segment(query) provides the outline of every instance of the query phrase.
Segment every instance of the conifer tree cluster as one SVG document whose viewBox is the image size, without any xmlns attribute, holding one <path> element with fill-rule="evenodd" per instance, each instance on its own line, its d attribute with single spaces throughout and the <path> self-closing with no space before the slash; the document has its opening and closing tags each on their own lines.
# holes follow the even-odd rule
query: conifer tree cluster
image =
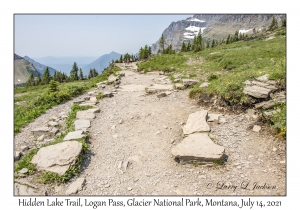
<svg viewBox="0 0 300 210">
<path fill-rule="evenodd" d="M 98 76 L 98 71 L 94 68 L 92 69 L 90 69 L 88 77 L 88 79 L 94 78 L 94 77 Z"/>
<path fill-rule="evenodd" d="M 151 47 L 147 45 L 146 44 L 144 48 L 141 47 L 139 51 L 139 55 L 140 59 L 146 59 L 150 57 L 152 53 L 151 52 Z"/>
</svg>

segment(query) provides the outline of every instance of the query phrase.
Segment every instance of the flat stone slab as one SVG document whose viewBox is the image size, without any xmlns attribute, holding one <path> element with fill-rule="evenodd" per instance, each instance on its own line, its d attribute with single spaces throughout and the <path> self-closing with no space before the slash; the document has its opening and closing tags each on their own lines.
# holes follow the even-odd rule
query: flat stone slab
<svg viewBox="0 0 300 210">
<path fill-rule="evenodd" d="M 225 150 L 225 148 L 216 144 L 209 138 L 208 134 L 204 133 L 194 133 L 183 139 L 183 141 L 174 147 L 171 152 L 175 158 L 179 158 L 180 161 L 187 162 L 197 162 L 201 164 L 204 164 L 213 162 L 213 161 L 221 159 L 223 157 Z"/>
<path fill-rule="evenodd" d="M 75 194 L 79 191 L 83 189 L 82 188 L 86 180 L 84 179 L 86 178 L 78 178 L 78 179 L 69 185 L 65 193 L 66 195 L 70 195 Z"/>
<path fill-rule="evenodd" d="M 191 134 L 197 132 L 208 132 L 210 131 L 210 127 L 206 122 L 207 117 L 208 113 L 206 110 L 202 110 L 191 114 L 189 116 L 186 124 L 183 128 L 183 133 L 186 135 Z"/>
<path fill-rule="evenodd" d="M 260 87 L 255 85 L 253 86 L 245 86 L 243 90 L 243 93 L 247 94 L 256 98 L 268 98 L 271 91 L 271 89 Z"/>
<path fill-rule="evenodd" d="M 174 90 L 173 89 L 173 85 L 168 85 L 154 84 L 155 85 L 146 88 L 146 93 L 156 93 L 162 91 Z"/>
<path fill-rule="evenodd" d="M 45 192 L 44 191 L 40 191 L 36 189 L 29 187 L 25 185 L 22 185 L 18 183 L 15 183 L 14 186 L 14 195 L 17 196 L 45 196 Z"/>
<path fill-rule="evenodd" d="M 67 170 L 72 166 L 75 164 L 77 158 L 81 152 L 82 148 L 82 144 L 80 142 L 74 141 L 66 141 L 61 143 L 60 143 L 41 148 L 33 158 L 32 157 L 31 163 L 36 164 L 36 166 L 37 170 L 42 171 L 47 171 L 56 173 L 59 175 L 64 175 Z"/>
<path fill-rule="evenodd" d="M 43 134 L 50 136 L 54 136 L 57 132 L 58 134 L 58 129 L 53 127 L 39 127 L 37 128 L 36 128 L 32 130 L 32 134 L 35 136 L 39 136 Z"/>
<path fill-rule="evenodd" d="M 198 80 L 186 79 L 182 79 L 183 85 L 188 87 L 189 86 L 196 85 L 199 81 Z"/>
<path fill-rule="evenodd" d="M 83 119 L 90 120 L 95 118 L 96 117 L 95 113 L 91 112 L 87 110 L 82 110 L 84 111 L 78 111 L 76 114 L 76 118 L 79 119 Z"/>
<path fill-rule="evenodd" d="M 91 120 L 77 120 L 74 122 L 75 126 L 75 130 L 85 130 L 91 126 L 90 121 Z"/>
<path fill-rule="evenodd" d="M 79 104 L 79 106 L 94 106 L 97 104 L 94 102 L 89 102 L 85 103 Z"/>
<path fill-rule="evenodd" d="M 214 120 L 219 120 L 219 116 L 225 116 L 222 114 L 215 114 L 211 113 L 207 115 L 207 122 L 214 122 Z"/>
<path fill-rule="evenodd" d="M 261 127 L 257 125 L 254 125 L 253 130 L 255 132 L 259 132 L 261 129 Z"/>
<path fill-rule="evenodd" d="M 84 134 L 84 131 L 80 130 L 77 131 L 69 132 L 64 138 L 63 140 L 65 141 L 70 140 L 74 140 L 84 138 L 87 136 Z"/>
<path fill-rule="evenodd" d="M 139 85 L 131 84 L 129 85 L 123 85 L 119 87 L 120 89 L 120 91 L 134 92 L 138 92 L 145 91 L 146 86 L 144 85 Z"/>
</svg>

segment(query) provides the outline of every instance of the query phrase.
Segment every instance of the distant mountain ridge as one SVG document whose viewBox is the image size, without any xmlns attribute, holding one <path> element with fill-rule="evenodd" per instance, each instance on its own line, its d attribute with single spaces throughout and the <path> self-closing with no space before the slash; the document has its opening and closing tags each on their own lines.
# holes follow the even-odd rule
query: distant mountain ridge
<svg viewBox="0 0 300 210">
<path fill-rule="evenodd" d="M 43 75 L 44 72 L 47 67 L 47 66 L 39 63 L 32 59 L 27 56 L 24 56 L 24 59 L 32 63 L 35 68 L 40 74 L 41 75 Z M 56 71 L 56 70 L 51 67 L 48 66 L 49 71 L 50 71 L 50 75 L 53 76 Z"/>
<path fill-rule="evenodd" d="M 195 14 L 194 16 L 186 19 L 171 23 L 162 33 L 164 37 L 166 42 L 165 47 L 172 43 L 173 50 L 179 51 L 181 48 L 182 42 L 188 42 L 189 40 L 192 42 L 195 35 L 199 35 L 198 34 L 201 28 L 202 36 L 208 40 L 217 39 L 225 39 L 229 34 L 233 35 L 237 31 L 244 33 L 252 33 L 253 27 L 257 30 L 261 30 L 268 27 L 271 23 L 273 16 L 277 19 L 278 23 L 281 24 L 282 20 L 286 18 L 286 14 Z M 159 39 L 151 46 L 152 53 L 157 53 L 159 49 Z"/>
<path fill-rule="evenodd" d="M 40 74 L 33 65 L 32 63 L 26 60 L 22 57 L 16 54 L 14 54 L 14 85 L 24 85 L 28 79 L 31 74 L 33 74 L 34 77 L 36 77 Z"/>
<path fill-rule="evenodd" d="M 111 53 L 103 55 L 96 60 L 91 63 L 87 65 L 82 68 L 83 74 L 83 75 L 87 76 L 89 73 L 90 69 L 91 69 L 95 68 L 98 72 L 100 74 L 105 68 L 109 66 L 109 62 L 113 61 L 111 60 L 116 60 L 120 58 L 121 54 L 120 54 L 116 52 L 112 51 Z"/>
</svg>

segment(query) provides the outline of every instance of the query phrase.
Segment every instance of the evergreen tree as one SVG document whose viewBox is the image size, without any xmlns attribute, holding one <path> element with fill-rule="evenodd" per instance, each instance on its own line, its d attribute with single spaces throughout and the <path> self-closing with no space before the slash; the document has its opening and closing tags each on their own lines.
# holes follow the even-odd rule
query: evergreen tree
<svg viewBox="0 0 300 210">
<path fill-rule="evenodd" d="M 180 52 L 181 51 L 182 52 L 186 52 L 187 51 L 185 43 L 183 41 L 181 48 Z"/>
<path fill-rule="evenodd" d="M 229 34 L 226 40 L 226 44 L 230 44 L 230 36 Z"/>
<path fill-rule="evenodd" d="M 162 52 L 164 55 L 165 50 L 164 47 L 165 43 L 165 39 L 162 33 L 161 39 L 160 37 L 159 44 L 160 48 L 162 48 Z"/>
<path fill-rule="evenodd" d="M 37 80 L 36 85 L 40 85 L 41 83 L 41 78 L 39 73 L 38 76 Z"/>
<path fill-rule="evenodd" d="M 123 63 L 123 58 L 121 54 L 119 61 L 121 63 Z"/>
<path fill-rule="evenodd" d="M 191 51 L 191 46 L 190 39 L 187 45 L 187 51 Z"/>
<path fill-rule="evenodd" d="M 49 92 L 54 92 L 58 91 L 58 82 L 53 80 L 52 79 L 49 83 Z"/>
<path fill-rule="evenodd" d="M 269 31 L 276 30 L 274 29 L 278 28 L 278 23 L 274 16 L 273 17 L 271 24 L 268 29 Z"/>
<path fill-rule="evenodd" d="M 80 67 L 79 80 L 83 80 L 83 73 L 81 68 Z"/>
<path fill-rule="evenodd" d="M 148 46 L 148 57 L 151 57 L 152 53 L 151 50 L 152 52 L 151 46 Z"/>
<path fill-rule="evenodd" d="M 286 19 L 282 20 L 282 26 L 280 27 L 286 27 Z"/>
<path fill-rule="evenodd" d="M 72 67 L 72 70 L 70 72 L 70 79 L 71 81 L 75 81 L 78 80 L 79 76 L 78 78 L 78 67 L 75 61 Z"/>
<path fill-rule="evenodd" d="M 43 74 L 42 80 L 42 84 L 49 84 L 50 80 L 50 73 L 48 68 L 47 66 Z"/>
<path fill-rule="evenodd" d="M 35 85 L 33 73 L 32 75 L 32 72 L 26 83 L 26 87 L 33 86 Z"/>
<path fill-rule="evenodd" d="M 211 48 L 214 48 L 215 46 L 215 40 L 213 39 L 211 46 Z"/>
</svg>

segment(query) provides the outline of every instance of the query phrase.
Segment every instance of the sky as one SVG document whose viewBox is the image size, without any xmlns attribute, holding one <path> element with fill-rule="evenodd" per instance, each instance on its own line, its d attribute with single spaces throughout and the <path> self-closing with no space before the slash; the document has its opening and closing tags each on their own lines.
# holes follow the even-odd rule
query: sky
<svg viewBox="0 0 300 210">
<path fill-rule="evenodd" d="M 157 15 L 158 14 L 146 15 L 141 14 L 139 15 L 112 15 L 106 15 L 102 14 L 96 15 L 42 15 L 14 14 L 14 47 L 15 53 L 23 57 L 26 55 L 32 58 L 37 58 L 49 56 L 59 57 L 82 56 L 99 56 L 110 53 L 112 51 L 122 54 L 128 53 L 133 54 L 137 53 L 141 47 L 155 43 L 160 37 L 163 32 L 171 23 L 188 18 L 193 16 L 193 14 Z"/>
</svg>

